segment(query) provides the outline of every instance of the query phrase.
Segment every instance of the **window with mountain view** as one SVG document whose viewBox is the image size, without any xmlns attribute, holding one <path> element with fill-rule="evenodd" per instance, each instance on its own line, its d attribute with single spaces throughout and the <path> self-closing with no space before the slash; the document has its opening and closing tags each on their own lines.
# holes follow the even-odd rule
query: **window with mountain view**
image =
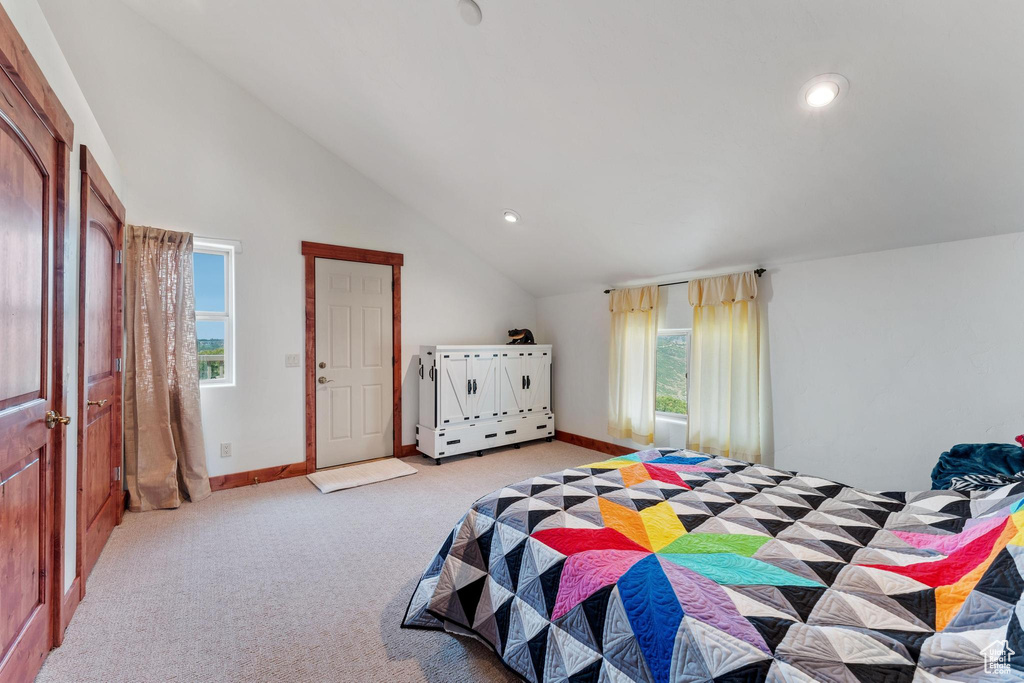
<svg viewBox="0 0 1024 683">
<path fill-rule="evenodd" d="M 656 412 L 686 416 L 687 412 L 687 386 L 688 358 L 690 330 L 663 330 L 658 333 L 656 361 Z"/>
<path fill-rule="evenodd" d="M 194 279 L 197 341 L 200 383 L 204 385 L 215 384 L 230 384 L 234 381 L 232 375 L 233 361 L 232 335 L 233 323 L 231 317 L 233 266 L 234 248 L 216 243 L 196 240 L 194 248 Z"/>
</svg>

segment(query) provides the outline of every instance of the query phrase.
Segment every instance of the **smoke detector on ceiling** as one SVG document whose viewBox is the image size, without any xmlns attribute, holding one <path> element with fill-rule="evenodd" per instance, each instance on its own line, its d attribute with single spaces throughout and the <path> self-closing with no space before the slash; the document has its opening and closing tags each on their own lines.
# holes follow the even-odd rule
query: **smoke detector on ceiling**
<svg viewBox="0 0 1024 683">
<path fill-rule="evenodd" d="M 473 0 L 458 0 L 458 6 L 459 14 L 465 23 L 471 26 L 475 26 L 480 24 L 482 20 L 482 11 L 478 4 Z"/>
</svg>

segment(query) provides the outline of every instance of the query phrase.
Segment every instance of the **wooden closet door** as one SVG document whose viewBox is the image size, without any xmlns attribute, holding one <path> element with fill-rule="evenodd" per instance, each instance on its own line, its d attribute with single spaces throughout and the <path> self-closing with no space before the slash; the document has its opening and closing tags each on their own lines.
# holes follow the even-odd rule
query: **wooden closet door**
<svg viewBox="0 0 1024 683">
<path fill-rule="evenodd" d="M 60 173 L 67 171 L 63 161 L 64 148 L 46 127 L 9 76 L 6 66 L 0 70 L 0 549 L 0 682 L 32 680 L 53 643 L 53 603 L 61 598 L 54 594 L 54 541 L 55 508 L 54 460 L 59 457 L 55 430 L 64 430 L 63 423 L 47 419 L 47 413 L 57 406 L 51 380 L 52 359 L 62 341 L 53 333 L 61 310 L 54 307 L 55 235 L 62 227 L 56 223 Z M 9 27 L 0 21 L 0 35 Z"/>
<path fill-rule="evenodd" d="M 78 471 L 79 511 L 78 519 L 80 594 L 84 597 L 87 579 L 115 525 L 119 523 L 123 506 L 121 477 L 122 455 L 122 390 L 120 361 L 123 329 L 121 252 L 123 243 L 124 209 L 89 152 L 83 145 L 81 156 L 82 182 L 82 200 L 80 242 L 79 333 L 79 393 L 80 411 Z"/>
</svg>

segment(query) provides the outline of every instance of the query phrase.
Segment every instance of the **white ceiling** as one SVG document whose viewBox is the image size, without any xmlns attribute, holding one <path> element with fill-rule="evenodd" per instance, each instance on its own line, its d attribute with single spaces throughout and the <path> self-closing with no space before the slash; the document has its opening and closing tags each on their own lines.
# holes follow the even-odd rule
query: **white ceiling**
<svg viewBox="0 0 1024 683">
<path fill-rule="evenodd" d="M 462 23 L 453 0 L 123 0 L 296 125 L 457 238 L 534 294 L 544 295 L 656 276 L 869 251 L 1024 230 L 1024 42 L 1024 4 L 1016 1 L 910 0 L 704 0 L 480 0 L 484 22 L 475 28 Z M 825 71 L 844 74 L 852 87 L 834 107 L 815 113 L 800 107 L 798 93 L 804 81 Z M 502 209 L 514 208 L 525 220 L 514 227 L 502 221 Z"/>
</svg>

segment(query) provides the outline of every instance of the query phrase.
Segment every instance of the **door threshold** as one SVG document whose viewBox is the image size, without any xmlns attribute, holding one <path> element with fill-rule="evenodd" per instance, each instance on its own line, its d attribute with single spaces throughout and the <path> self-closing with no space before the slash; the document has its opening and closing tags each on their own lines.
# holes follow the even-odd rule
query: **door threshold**
<svg viewBox="0 0 1024 683">
<path fill-rule="evenodd" d="M 395 458 L 395 455 L 388 455 L 379 457 L 338 465 L 329 466 L 321 468 L 316 468 L 316 472 L 326 471 L 359 465 Z"/>
</svg>

